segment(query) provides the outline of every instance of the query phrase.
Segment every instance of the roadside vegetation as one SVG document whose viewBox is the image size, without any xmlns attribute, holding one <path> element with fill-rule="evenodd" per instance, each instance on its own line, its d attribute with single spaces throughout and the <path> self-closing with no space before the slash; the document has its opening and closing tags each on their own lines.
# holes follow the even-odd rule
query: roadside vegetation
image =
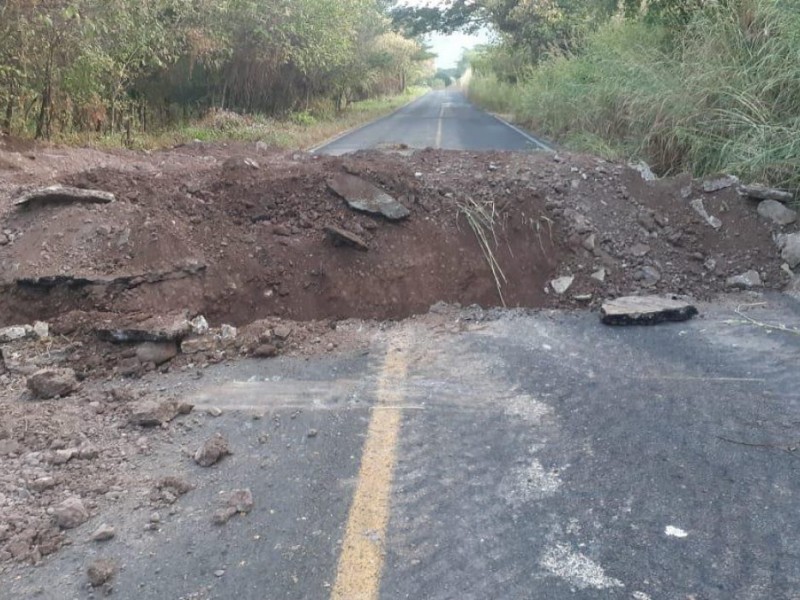
<svg viewBox="0 0 800 600">
<path fill-rule="evenodd" d="M 793 0 L 637 0 L 585 2 L 566 0 L 530 2 L 502 0 L 452 1 L 445 10 L 403 17 L 416 30 L 489 24 L 498 34 L 497 43 L 471 55 L 470 98 L 490 110 L 510 115 L 519 123 L 570 148 L 622 159 L 644 159 L 661 175 L 689 170 L 699 175 L 723 171 L 751 180 L 800 189 L 800 3 Z"/>
<path fill-rule="evenodd" d="M 230 137 L 260 139 L 280 145 L 312 143 L 347 126 L 369 119 L 408 100 L 419 90 L 413 86 L 434 81 L 433 57 L 418 40 L 394 29 L 388 11 L 391 3 L 383 0 L 93 0 L 7 0 L 0 4 L 0 129 L 17 136 L 106 145 L 151 146 L 170 139 Z"/>
</svg>

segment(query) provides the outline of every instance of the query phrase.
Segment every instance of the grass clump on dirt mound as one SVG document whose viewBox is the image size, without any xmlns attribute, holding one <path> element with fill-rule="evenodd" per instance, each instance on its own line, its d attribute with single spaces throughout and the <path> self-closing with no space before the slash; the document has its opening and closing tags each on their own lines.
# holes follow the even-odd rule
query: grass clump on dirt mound
<svg viewBox="0 0 800 600">
<path fill-rule="evenodd" d="M 721 171 L 732 172 L 750 181 L 760 181 L 800 189 L 800 5 L 769 0 L 734 0 L 698 10 L 681 27 L 644 20 L 614 19 L 591 34 L 579 54 L 553 56 L 534 68 L 517 85 L 503 84 L 490 75 L 479 75 L 472 80 L 470 92 L 475 100 L 495 110 L 513 113 L 518 121 L 575 149 L 596 152 L 612 158 L 642 157 L 663 174 L 690 169 L 700 175 Z"/>
</svg>

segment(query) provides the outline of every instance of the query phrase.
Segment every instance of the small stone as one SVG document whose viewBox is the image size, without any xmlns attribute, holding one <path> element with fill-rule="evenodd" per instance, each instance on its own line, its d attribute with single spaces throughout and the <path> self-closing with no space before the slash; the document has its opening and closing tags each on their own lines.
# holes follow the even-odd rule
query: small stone
<svg viewBox="0 0 800 600">
<path fill-rule="evenodd" d="M 196 335 L 201 336 L 207 334 L 209 330 L 209 325 L 207 321 L 204 316 L 200 315 L 190 321 L 190 325 L 192 333 Z"/>
<path fill-rule="evenodd" d="M 690 206 L 704 219 L 706 223 L 715 229 L 720 229 L 722 226 L 722 222 L 716 217 L 710 215 L 706 210 L 702 199 L 695 199 L 690 202 Z"/>
<path fill-rule="evenodd" d="M 203 467 L 210 467 L 231 453 L 229 445 L 226 439 L 221 434 L 215 434 L 215 436 L 206 441 L 195 453 L 194 459 L 197 464 Z"/>
<path fill-rule="evenodd" d="M 779 201 L 767 199 L 759 203 L 757 210 L 758 214 L 763 218 L 781 226 L 789 225 L 797 221 L 797 212 L 787 207 Z"/>
<path fill-rule="evenodd" d="M 646 287 L 654 287 L 661 279 L 661 273 L 655 268 L 651 266 L 645 266 L 634 273 L 634 279 L 638 281 Z"/>
<path fill-rule="evenodd" d="M 220 417 L 223 413 L 222 409 L 219 409 L 221 408 L 214 406 L 210 406 L 212 407 L 207 407 L 205 410 L 206 414 L 207 414 L 213 417 Z"/>
<path fill-rule="evenodd" d="M 160 365 L 168 361 L 178 355 L 178 346 L 176 342 L 172 341 L 168 342 L 145 342 L 138 346 L 136 350 L 136 356 L 141 363 L 152 363 Z"/>
<path fill-rule="evenodd" d="M 221 327 L 221 338 L 223 342 L 230 342 L 235 341 L 238 335 L 238 329 L 230 325 L 224 324 Z"/>
<path fill-rule="evenodd" d="M 212 336 L 207 336 L 203 337 L 197 337 L 186 339 L 181 342 L 181 352 L 184 354 L 195 354 L 203 352 L 213 352 L 216 348 L 216 339 Z"/>
<path fill-rule="evenodd" d="M 107 524 L 103 523 L 99 527 L 92 535 L 91 539 L 97 542 L 101 542 L 110 540 L 116 536 L 115 528 Z"/>
<path fill-rule="evenodd" d="M 250 513 L 254 506 L 254 500 L 250 489 L 237 489 L 232 492 L 227 502 L 228 506 L 235 508 L 236 512 L 244 514 Z"/>
<path fill-rule="evenodd" d="M 171 421 L 179 414 L 177 404 L 173 401 L 157 402 L 153 400 L 142 400 L 133 404 L 130 419 L 131 424 L 146 427 L 151 427 L 158 426 Z"/>
<path fill-rule="evenodd" d="M 161 523 L 161 518 L 159 513 L 155 512 L 150 515 L 149 520 L 150 523 L 157 524 Z"/>
<path fill-rule="evenodd" d="M 40 339 L 45 339 L 49 338 L 49 327 L 48 323 L 40 321 L 36 321 L 33 326 L 33 331 L 36 336 Z"/>
<path fill-rule="evenodd" d="M 310 429 L 307 433 L 307 437 L 309 438 L 313 438 L 317 437 L 318 433 L 318 430 L 316 429 Z"/>
<path fill-rule="evenodd" d="M 596 235 L 592 233 L 585 238 L 582 242 L 583 248 L 592 253 L 596 248 Z"/>
<path fill-rule="evenodd" d="M 551 281 L 550 284 L 553 290 L 559 295 L 566 293 L 573 283 L 575 278 L 572 276 L 564 276 Z"/>
<path fill-rule="evenodd" d="M 228 522 L 233 516 L 237 514 L 237 511 L 234 507 L 228 506 L 215 510 L 212 516 L 212 522 L 216 525 L 222 525 Z"/>
<path fill-rule="evenodd" d="M 225 570 L 221 569 L 217 569 L 219 570 L 214 571 L 214 576 L 219 578 L 220 577 L 224 576 L 225 572 Z"/>
<path fill-rule="evenodd" d="M 274 328 L 273 333 L 276 338 L 283 341 L 287 340 L 291 336 L 293 332 L 292 328 L 287 325 L 279 325 Z"/>
<path fill-rule="evenodd" d="M 606 274 L 606 270 L 602 268 L 598 270 L 591 274 L 591 278 L 592 278 L 600 282 L 604 282 L 606 278 L 607 272 Z"/>
<path fill-rule="evenodd" d="M 58 526 L 62 529 L 73 529 L 85 523 L 89 518 L 89 513 L 80 498 L 74 497 L 70 497 L 63 501 L 55 507 L 54 512 Z"/>
<path fill-rule="evenodd" d="M 43 399 L 51 399 L 57 397 L 63 397 L 72 394 L 79 388 L 79 384 L 73 370 L 69 368 L 46 368 L 38 371 L 29 377 L 27 381 L 27 386 L 33 393 L 37 397 Z"/>
<path fill-rule="evenodd" d="M 762 287 L 762 281 L 759 273 L 753 269 L 740 275 L 729 277 L 727 280 L 727 286 L 736 289 L 751 289 L 755 287 Z"/>
<path fill-rule="evenodd" d="M 116 566 L 114 562 L 106 559 L 97 559 L 90 564 L 87 569 L 87 576 L 92 587 L 99 587 L 110 581 L 114 576 L 116 572 Z"/>
<path fill-rule="evenodd" d="M 256 348 L 253 352 L 253 356 L 257 358 L 271 358 L 277 356 L 278 350 L 274 345 L 270 344 L 262 344 Z"/>
<path fill-rule="evenodd" d="M 642 243 L 637 243 L 630 247 L 629 251 L 632 256 L 641 258 L 647 255 L 650 251 L 650 246 Z"/>
</svg>

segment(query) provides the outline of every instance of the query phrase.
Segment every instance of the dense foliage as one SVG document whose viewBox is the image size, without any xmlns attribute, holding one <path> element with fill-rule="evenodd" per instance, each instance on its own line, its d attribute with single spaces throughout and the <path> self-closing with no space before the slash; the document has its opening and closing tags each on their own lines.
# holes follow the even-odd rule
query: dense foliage
<svg viewBox="0 0 800 600">
<path fill-rule="evenodd" d="M 1 0 L 0 5 L 0 128 L 47 137 L 56 132 L 96 130 L 145 129 L 172 123 L 214 108 L 274 115 L 288 112 L 342 109 L 349 101 L 402 91 L 423 74 L 433 75 L 429 57 L 418 42 L 393 31 L 384 0 Z"/>
<path fill-rule="evenodd" d="M 691 170 L 698 174 L 727 171 L 752 179 L 800 189 L 800 2 L 793 0 L 627 0 L 618 4 L 579 2 L 575 0 L 477 0 L 470 5 L 485 5 L 484 17 L 499 30 L 499 43 L 474 56 L 470 92 L 474 100 L 495 110 L 508 113 L 535 130 L 574 147 L 619 158 L 642 157 L 663 174 Z M 488 8 L 495 3 L 510 7 L 509 20 L 497 19 Z"/>
</svg>

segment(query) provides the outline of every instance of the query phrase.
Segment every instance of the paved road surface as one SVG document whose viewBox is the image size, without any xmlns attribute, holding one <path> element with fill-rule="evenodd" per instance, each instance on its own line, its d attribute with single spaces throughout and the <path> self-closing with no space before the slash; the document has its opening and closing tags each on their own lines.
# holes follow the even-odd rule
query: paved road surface
<svg viewBox="0 0 800 600">
<path fill-rule="evenodd" d="M 0 598 L 86 598 L 84 567 L 92 556 L 118 557 L 124 565 L 116 580 L 114 597 L 125 599 L 487 600 L 733 600 L 800 599 L 800 345 L 796 334 L 774 332 L 741 320 L 732 306 L 702 307 L 702 316 L 692 322 L 647 328 L 608 328 L 592 314 L 498 312 L 452 312 L 433 321 L 411 320 L 377 333 L 368 351 L 306 360 L 284 358 L 212 367 L 188 398 L 226 410 L 220 419 L 191 417 L 174 426 L 174 441 L 143 461 L 162 466 L 163 474 L 182 472 L 199 486 L 178 502 L 175 514 L 163 512 L 160 532 L 143 531 L 151 511 L 145 498 L 129 498 L 102 518 L 118 527 L 117 537 L 103 546 L 86 541 L 98 522 L 90 522 L 71 534 L 77 542 L 35 570 L 23 570 L 0 586 Z M 213 469 L 201 469 L 180 452 L 219 430 L 230 438 L 235 454 Z M 257 504 L 253 512 L 218 528 L 209 522 L 221 491 L 251 487 Z M 757 320 L 800 327 L 800 304 L 777 295 L 748 313 Z M 170 389 L 169 377 L 157 383 Z"/>
<path fill-rule="evenodd" d="M 454 90 L 433 91 L 392 114 L 343 136 L 317 149 L 319 153 L 337 155 L 364 149 L 389 148 L 404 144 L 410 148 L 419 149 L 428 147 L 445 149 L 481 151 L 486 150 L 506 150 L 513 151 L 546 150 L 548 146 L 522 131 L 471 105 L 461 92 Z"/>
</svg>

